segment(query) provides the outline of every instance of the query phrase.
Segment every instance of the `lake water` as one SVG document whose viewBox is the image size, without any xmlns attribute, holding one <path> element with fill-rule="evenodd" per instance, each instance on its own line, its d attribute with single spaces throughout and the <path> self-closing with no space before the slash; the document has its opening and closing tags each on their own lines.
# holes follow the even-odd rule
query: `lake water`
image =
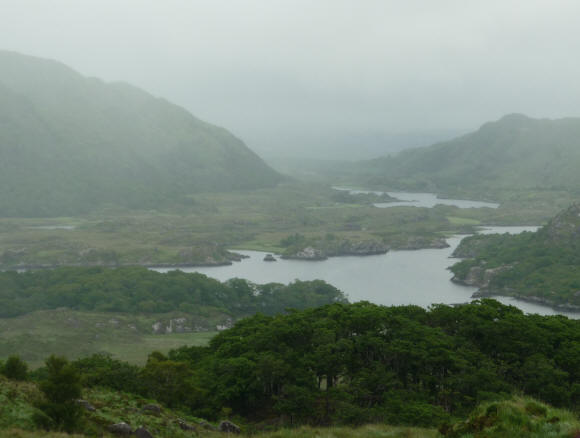
<svg viewBox="0 0 580 438">
<path fill-rule="evenodd" d="M 394 202 L 382 203 L 373 204 L 377 207 L 382 208 L 387 208 L 401 206 L 408 206 L 432 208 L 436 205 L 444 205 L 455 206 L 459 208 L 480 208 L 484 207 L 493 208 L 498 208 L 500 204 L 487 202 L 466 200 L 450 199 L 439 199 L 436 194 L 430 193 L 396 192 L 367 191 L 365 190 L 353 190 L 348 188 L 338 187 L 333 187 L 334 189 L 348 191 L 353 194 L 364 194 L 373 193 L 378 195 L 386 193 L 390 196 L 399 200 Z"/>
<path fill-rule="evenodd" d="M 235 277 L 244 278 L 256 283 L 278 282 L 286 284 L 296 279 L 303 280 L 322 279 L 335 286 L 347 294 L 351 302 L 364 300 L 383 305 L 400 305 L 413 304 L 427 307 L 433 303 L 455 304 L 469 302 L 472 294 L 477 288 L 458 285 L 450 281 L 452 274 L 447 268 L 458 260 L 449 258 L 463 236 L 448 238 L 449 248 L 441 249 L 428 249 L 409 251 L 391 251 L 384 255 L 335 257 L 323 261 L 279 260 L 275 262 L 263 262 L 265 253 L 254 251 L 235 251 L 250 257 L 229 266 L 194 268 L 182 268 L 186 272 L 199 272 L 222 281 Z M 529 313 L 552 314 L 561 313 L 550 308 L 508 298 L 498 297 L 501 302 L 514 305 Z M 518 233 L 524 231 L 534 231 L 538 227 L 496 227 L 498 232 Z M 569 313 L 570 317 L 580 317 L 580 315 Z M 170 269 L 155 269 L 164 273 Z M 487 228 L 485 232 L 491 232 L 495 228 Z"/>
</svg>

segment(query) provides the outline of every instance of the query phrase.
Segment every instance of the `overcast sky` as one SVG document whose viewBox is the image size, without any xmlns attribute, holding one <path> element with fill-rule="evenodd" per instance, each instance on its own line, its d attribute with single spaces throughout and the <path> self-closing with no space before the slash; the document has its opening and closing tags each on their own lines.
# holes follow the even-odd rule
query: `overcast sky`
<svg viewBox="0 0 580 438">
<path fill-rule="evenodd" d="M 129 82 L 183 106 L 202 119 L 226 127 L 263 155 L 288 155 L 329 156 L 334 150 L 337 158 L 365 158 L 401 147 L 426 143 L 479 127 L 482 123 L 515 112 L 550 118 L 580 115 L 580 0 L 567 0 L 206 0 L 0 0 L 0 48 L 62 61 L 85 75 Z"/>
</svg>

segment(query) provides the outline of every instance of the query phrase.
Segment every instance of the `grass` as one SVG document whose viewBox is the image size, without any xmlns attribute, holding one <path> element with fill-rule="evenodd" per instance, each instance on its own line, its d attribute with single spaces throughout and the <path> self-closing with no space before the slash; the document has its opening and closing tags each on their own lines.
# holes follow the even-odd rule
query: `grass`
<svg viewBox="0 0 580 438">
<path fill-rule="evenodd" d="M 580 434 L 580 421 L 576 415 L 563 409 L 557 409 L 528 397 L 516 397 L 510 400 L 483 403 L 476 408 L 466 420 L 458 423 L 446 434 L 450 437 L 458 437 L 485 438 L 489 437 L 502 438 L 577 438 Z"/>
<path fill-rule="evenodd" d="M 557 409 L 528 397 L 515 397 L 509 400 L 482 403 L 466 419 L 441 429 L 442 434 L 435 429 L 408 427 L 401 427 L 379 424 L 356 427 L 309 427 L 285 428 L 273 431 L 254 432 L 248 435 L 258 438 L 431 438 L 439 437 L 466 438 L 576 438 L 580 432 L 580 422 L 574 414 L 562 409 Z M 95 407 L 97 411 L 85 413 L 85 423 L 81 429 L 92 436 L 111 436 L 105 431 L 109 425 L 123 421 L 135 428 L 142 425 L 158 438 L 182 438 L 194 436 L 213 438 L 224 436 L 225 434 L 204 429 L 200 419 L 179 411 L 173 411 L 163 406 L 159 415 L 146 414 L 142 409 L 144 405 L 157 402 L 139 396 L 97 388 L 83 390 L 83 397 Z M 0 438 L 38 438 L 42 437 L 63 438 L 68 435 L 36 431 L 32 418 L 35 402 L 42 397 L 35 384 L 28 382 L 14 382 L 0 376 Z M 178 424 L 178 418 L 196 427 L 197 433 L 182 431 Z M 242 431 L 252 429 L 241 423 Z"/>
<path fill-rule="evenodd" d="M 0 319 L 0 359 L 15 354 L 19 355 L 34 368 L 41 366 L 50 354 L 65 355 L 69 360 L 99 352 L 108 352 L 117 358 L 141 365 L 145 363 L 149 353 L 156 350 L 165 353 L 171 349 L 184 345 L 204 345 L 216 334 L 215 329 L 206 332 L 180 333 L 153 335 L 151 325 L 159 320 L 167 320 L 169 315 L 133 315 L 92 312 L 82 312 L 65 309 L 40 311 L 14 318 Z M 210 315 L 206 322 L 209 328 L 215 322 Z"/>
<path fill-rule="evenodd" d="M 207 345 L 217 332 L 201 332 L 177 334 L 153 335 L 143 336 L 140 343 L 129 344 L 111 343 L 103 348 L 115 357 L 137 365 L 144 365 L 149 354 L 154 351 L 166 353 L 170 350 L 186 345 L 189 346 L 203 346 Z"/>
<path fill-rule="evenodd" d="M 472 231 L 474 225 L 503 225 L 540 224 L 557 212 L 558 207 L 571 198 L 554 199 L 562 193 L 503 194 L 502 205 L 499 209 L 461 209 L 449 206 L 439 206 L 431 209 L 403 207 L 380 209 L 366 204 L 341 204 L 334 201 L 335 192 L 325 185 L 294 182 L 280 185 L 276 188 L 228 193 L 195 194 L 191 206 L 181 210 L 157 211 L 103 210 L 94 214 L 76 218 L 0 219 L 0 268 L 20 265 L 123 264 L 169 265 L 213 263 L 227 261 L 227 255 L 221 248 L 245 249 L 281 252 L 280 240 L 294 233 L 320 236 L 331 232 L 341 239 L 350 239 L 354 230 L 383 241 L 393 248 L 404 248 L 408 239 L 420 237 L 425 241 L 445 234 Z M 49 225 L 67 225 L 76 227 L 68 230 L 36 228 Z"/>
<path fill-rule="evenodd" d="M 83 390 L 83 398 L 91 403 L 96 408 L 96 412 L 85 412 L 86 419 L 83 429 L 91 434 L 99 436 L 111 436 L 106 431 L 107 426 L 123 421 L 135 428 L 141 425 L 148 429 L 154 436 L 162 438 L 169 437 L 182 438 L 196 436 L 211 438 L 224 437 L 223 433 L 206 430 L 199 424 L 202 420 L 182 412 L 173 411 L 164 407 L 159 415 L 152 415 L 143 412 L 141 408 L 148 404 L 157 402 L 134 395 L 95 388 Z M 69 435 L 36 431 L 32 418 L 34 402 L 42 397 L 35 384 L 26 382 L 14 382 L 0 376 L 0 437 L 37 438 L 41 437 L 62 438 Z M 258 433 L 251 435 L 260 438 L 307 438 L 311 437 L 328 438 L 398 437 L 421 438 L 429 438 L 437 436 L 436 430 L 428 429 L 394 427 L 383 425 L 370 425 L 357 428 L 342 427 L 320 428 L 302 427 L 294 429 L 282 429 L 278 431 Z M 182 419 L 188 424 L 196 426 L 198 430 L 196 434 L 181 430 L 176 419 Z"/>
<path fill-rule="evenodd" d="M 479 225 L 481 224 L 480 220 L 469 218 L 460 217 L 452 216 L 448 216 L 447 218 L 450 223 L 454 225 Z"/>
<path fill-rule="evenodd" d="M 359 438 L 432 438 L 440 436 L 436 430 L 432 429 L 405 427 L 397 427 L 385 425 L 367 425 L 355 428 L 347 427 L 334 427 L 322 428 L 302 427 L 294 429 L 284 429 L 273 432 L 260 433 L 255 435 L 256 438 Z"/>
</svg>

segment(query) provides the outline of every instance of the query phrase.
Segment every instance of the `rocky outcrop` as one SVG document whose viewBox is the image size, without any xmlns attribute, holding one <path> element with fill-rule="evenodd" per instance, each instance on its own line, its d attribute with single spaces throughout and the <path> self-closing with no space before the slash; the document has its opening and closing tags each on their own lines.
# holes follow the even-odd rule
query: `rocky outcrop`
<svg viewBox="0 0 580 438">
<path fill-rule="evenodd" d="M 240 434 L 241 430 L 240 427 L 233 423 L 227 420 L 225 420 L 220 423 L 218 428 L 221 432 L 237 434 Z"/>
<path fill-rule="evenodd" d="M 146 429 L 143 427 L 138 427 L 140 428 L 136 429 L 134 433 L 137 438 L 154 438 L 152 434 Z"/>
<path fill-rule="evenodd" d="M 432 238 L 420 236 L 413 236 L 408 238 L 406 242 L 396 247 L 397 250 L 408 250 L 431 249 L 441 249 L 446 248 L 450 246 L 445 238 Z"/>
<path fill-rule="evenodd" d="M 365 240 L 359 241 L 341 240 L 337 240 L 323 241 L 323 240 L 316 242 L 316 246 L 307 246 L 297 251 L 291 251 L 284 254 L 281 258 L 288 259 L 311 260 L 324 260 L 329 257 L 342 256 L 361 256 L 383 254 L 389 251 L 389 246 L 378 240 Z"/>
<path fill-rule="evenodd" d="M 580 312 L 580 305 L 577 305 L 569 303 L 557 303 L 547 298 L 530 295 L 521 295 L 514 290 L 509 288 L 498 289 L 482 288 L 472 294 L 472 298 L 490 298 L 500 296 L 512 297 L 518 300 L 540 305 L 552 308 L 558 311 L 573 312 Z"/>
<path fill-rule="evenodd" d="M 151 325 L 153 334 L 159 334 L 182 333 L 189 333 L 195 331 L 201 331 L 194 327 L 193 320 L 189 323 L 187 318 L 183 317 L 178 318 L 171 318 L 165 322 L 157 321 Z"/>
<path fill-rule="evenodd" d="M 322 250 L 318 249 L 308 246 L 294 253 L 285 254 L 281 257 L 287 259 L 310 260 L 313 261 L 324 260 L 328 258 L 328 257 Z"/>
<path fill-rule="evenodd" d="M 93 412 L 97 410 L 96 409 L 91 403 L 86 400 L 81 399 L 77 399 L 79 400 L 76 400 L 76 403 L 81 406 L 87 411 L 89 412 Z"/>
<path fill-rule="evenodd" d="M 120 422 L 122 423 L 117 423 L 109 426 L 108 429 L 110 433 L 123 436 L 128 436 L 132 434 L 133 432 L 131 426 L 124 422 Z"/>
<path fill-rule="evenodd" d="M 468 286 L 474 286 L 483 289 L 488 288 L 492 280 L 499 274 L 513 268 L 513 265 L 505 265 L 494 268 L 490 268 L 486 269 L 484 265 L 471 267 L 465 277 L 460 277 L 456 275 L 450 281 Z"/>
<path fill-rule="evenodd" d="M 161 414 L 162 410 L 160 406 L 153 404 L 148 404 L 144 406 L 143 405 L 142 410 L 143 412 L 149 414 L 158 416 Z"/>
<path fill-rule="evenodd" d="M 264 258 L 263 261 L 268 262 L 275 262 L 277 261 L 275 257 L 271 254 L 267 254 Z"/>
<path fill-rule="evenodd" d="M 233 327 L 234 323 L 234 320 L 230 318 L 226 318 L 222 323 L 223 324 L 217 324 L 216 326 L 216 330 L 218 331 L 222 331 Z"/>
<path fill-rule="evenodd" d="M 177 423 L 182 430 L 186 431 L 190 431 L 197 432 L 197 428 L 181 419 L 179 419 L 178 418 Z"/>
<path fill-rule="evenodd" d="M 220 430 L 211 424 L 205 421 L 203 421 L 199 423 L 200 426 L 207 430 L 216 431 Z"/>
<path fill-rule="evenodd" d="M 328 253 L 329 256 L 353 255 L 358 256 L 384 254 L 389 251 L 389 246 L 379 241 L 373 240 L 368 240 L 366 241 L 341 241 L 336 248 L 331 248 Z"/>
</svg>

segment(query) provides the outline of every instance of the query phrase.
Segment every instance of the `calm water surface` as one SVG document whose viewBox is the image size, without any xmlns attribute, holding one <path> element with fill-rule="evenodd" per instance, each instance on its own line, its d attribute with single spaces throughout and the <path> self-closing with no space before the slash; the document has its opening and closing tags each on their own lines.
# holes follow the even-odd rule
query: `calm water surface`
<svg viewBox="0 0 580 438">
<path fill-rule="evenodd" d="M 436 194 L 430 193 L 396 192 L 366 191 L 368 190 L 353 190 L 348 188 L 338 187 L 333 187 L 334 189 L 348 191 L 353 194 L 362 194 L 373 193 L 379 195 L 386 192 L 388 195 L 400 200 L 395 202 L 373 204 L 377 207 L 386 208 L 400 206 L 410 206 L 431 208 L 437 205 L 446 205 L 455 206 L 459 208 L 480 208 L 484 207 L 493 208 L 498 208 L 500 204 L 494 203 L 468 200 L 446 199 L 439 199 Z"/>
<path fill-rule="evenodd" d="M 461 286 L 450 282 L 452 275 L 447 268 L 458 260 L 449 257 L 463 236 L 449 238 L 450 249 L 427 249 L 411 251 L 391 251 L 384 255 L 335 257 L 322 261 L 279 260 L 275 262 L 263 262 L 265 253 L 254 251 L 236 251 L 250 257 L 230 266 L 195 268 L 182 268 L 186 272 L 199 272 L 222 281 L 235 277 L 244 278 L 256 283 L 280 282 L 286 284 L 296 279 L 303 280 L 322 279 L 335 286 L 347 294 L 351 302 L 364 300 L 383 305 L 400 305 L 413 304 L 427 307 L 433 303 L 455 304 L 469 302 L 471 294 L 477 290 L 473 287 Z M 506 298 L 498 297 L 499 301 L 517 306 L 528 313 L 552 314 L 561 313 L 546 307 Z M 534 231 L 538 227 L 497 227 L 498 232 L 518 233 L 524 231 Z M 487 228 L 486 232 L 494 231 L 494 228 Z M 157 269 L 163 273 L 169 269 Z"/>
</svg>

